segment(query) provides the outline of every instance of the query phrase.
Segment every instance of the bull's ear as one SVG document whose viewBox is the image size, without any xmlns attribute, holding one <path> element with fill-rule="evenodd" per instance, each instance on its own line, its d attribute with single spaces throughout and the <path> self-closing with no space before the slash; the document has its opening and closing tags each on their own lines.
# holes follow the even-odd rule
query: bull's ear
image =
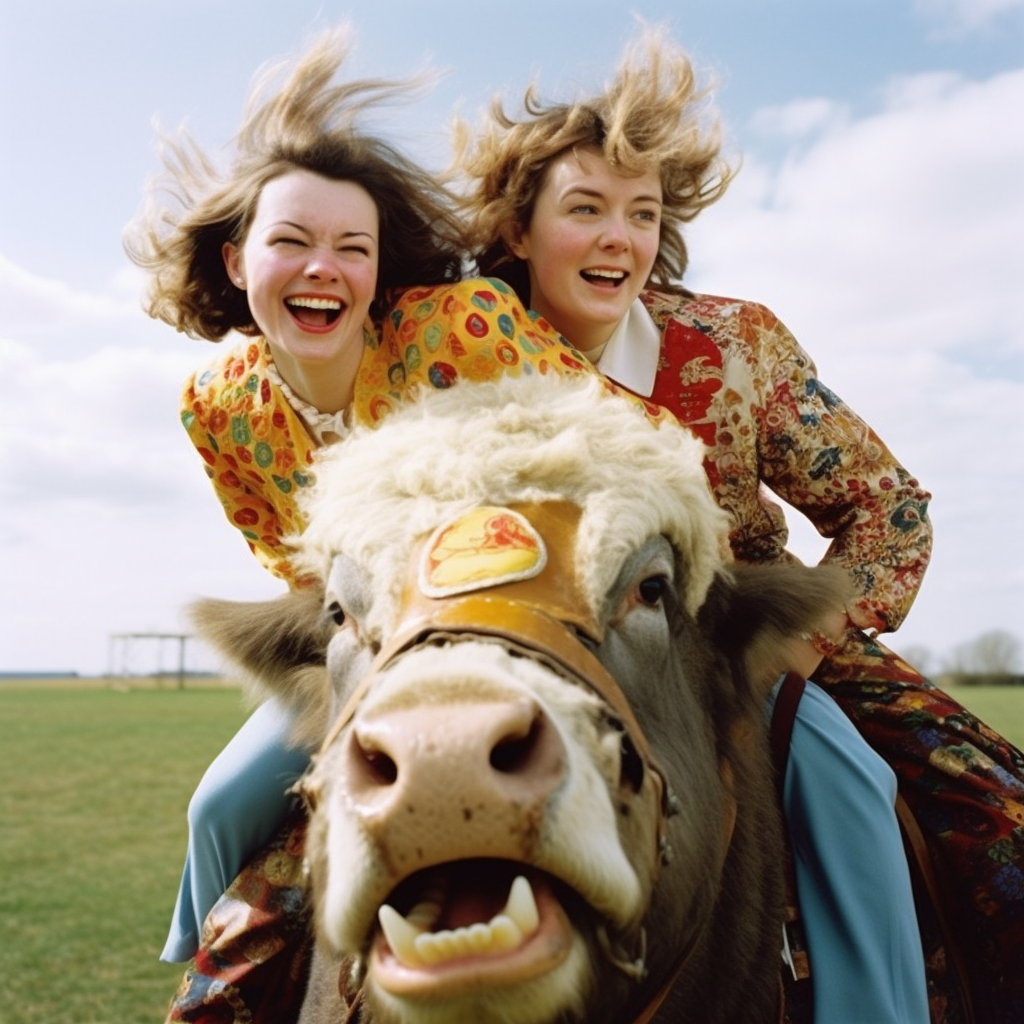
<svg viewBox="0 0 1024 1024">
<path fill-rule="evenodd" d="M 740 658 L 750 683 L 767 691 L 784 671 L 790 670 L 792 659 L 791 646 L 801 634 L 823 626 L 831 613 L 843 608 L 852 595 L 854 585 L 845 570 L 832 566 L 809 567 L 797 564 L 734 565 L 728 575 L 717 578 L 706 603 L 709 619 L 707 623 L 714 632 L 720 649 Z"/>
<path fill-rule="evenodd" d="M 250 691 L 255 690 L 258 696 L 276 694 L 290 704 L 304 709 L 325 708 L 330 698 L 326 666 L 326 652 L 332 625 L 323 613 L 323 591 L 312 589 L 290 592 L 275 599 L 259 602 L 236 602 L 212 599 L 200 599 L 189 606 L 189 616 L 200 636 L 244 673 Z"/>
</svg>

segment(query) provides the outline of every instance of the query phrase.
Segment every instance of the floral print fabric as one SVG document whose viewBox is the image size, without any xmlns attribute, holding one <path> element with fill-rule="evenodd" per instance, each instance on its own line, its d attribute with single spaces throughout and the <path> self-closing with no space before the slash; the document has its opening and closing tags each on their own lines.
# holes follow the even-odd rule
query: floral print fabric
<svg viewBox="0 0 1024 1024">
<path fill-rule="evenodd" d="M 311 946 L 311 913 L 307 903 L 306 876 L 303 857 L 306 832 L 306 815 L 301 811 L 288 819 L 268 846 L 251 861 L 208 914 L 197 956 L 191 961 L 169 1006 L 166 1022 L 193 1022 L 197 1024 L 292 1024 L 297 1019 L 306 987 Z"/>
<path fill-rule="evenodd" d="M 832 542 L 825 560 L 843 566 L 856 581 L 860 595 L 847 612 L 859 627 L 889 632 L 902 622 L 917 592 L 929 560 L 933 530 L 926 514 L 930 496 L 902 467 L 868 425 L 818 379 L 814 363 L 780 321 L 764 306 L 732 299 L 698 295 L 672 295 L 650 291 L 640 296 L 662 333 L 661 358 L 651 400 L 672 412 L 709 446 L 706 467 L 717 501 L 733 516 L 732 547 L 738 561 L 767 562 L 784 558 L 788 533 L 781 507 L 766 493 L 766 487 L 803 514 Z"/>
</svg>

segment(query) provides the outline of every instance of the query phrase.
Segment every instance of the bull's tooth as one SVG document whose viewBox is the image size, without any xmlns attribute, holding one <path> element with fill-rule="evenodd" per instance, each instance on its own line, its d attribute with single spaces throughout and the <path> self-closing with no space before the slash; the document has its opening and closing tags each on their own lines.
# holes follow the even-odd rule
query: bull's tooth
<svg viewBox="0 0 1024 1024">
<path fill-rule="evenodd" d="M 539 915 L 531 885 L 523 875 L 513 881 L 505 908 L 487 923 L 479 923 L 451 930 L 429 931 L 439 916 L 439 904 L 429 896 L 419 902 L 405 918 L 388 905 L 382 906 L 379 913 L 382 930 L 395 956 L 406 966 L 432 966 L 469 955 L 496 955 L 517 949 L 539 926 Z"/>
<path fill-rule="evenodd" d="M 478 923 L 462 930 L 464 934 L 464 941 L 467 952 L 476 953 L 488 953 L 492 947 L 492 932 L 490 924 Z"/>
<path fill-rule="evenodd" d="M 412 967 L 421 966 L 423 962 L 416 946 L 416 939 L 423 934 L 421 929 L 406 919 L 389 905 L 385 904 L 379 908 L 378 917 L 384 936 L 396 958 L 404 965 Z"/>
<path fill-rule="evenodd" d="M 522 944 L 524 936 L 522 931 L 515 921 L 505 914 L 498 914 L 489 923 L 490 941 L 489 950 L 496 952 L 508 952 L 518 948 Z"/>
<path fill-rule="evenodd" d="M 425 933 L 418 936 L 415 941 L 415 949 L 417 954 L 425 964 L 432 965 L 440 963 L 453 958 L 456 954 L 453 949 L 453 944 L 450 931 L 443 931 L 435 933 Z"/>
<path fill-rule="evenodd" d="M 428 896 L 416 904 L 406 916 L 406 920 L 421 931 L 427 931 L 431 930 L 440 917 L 441 909 L 439 898 Z"/>
<path fill-rule="evenodd" d="M 524 876 L 517 876 L 512 884 L 507 903 L 502 913 L 510 918 L 526 937 L 534 933 L 539 925 L 539 914 L 530 883 Z"/>
<path fill-rule="evenodd" d="M 424 964 L 432 966 L 462 957 L 477 955 L 483 956 L 500 954 L 518 948 L 522 941 L 522 934 L 514 922 L 502 914 L 488 924 L 478 923 L 469 927 L 422 934 L 415 941 L 416 954 Z"/>
</svg>

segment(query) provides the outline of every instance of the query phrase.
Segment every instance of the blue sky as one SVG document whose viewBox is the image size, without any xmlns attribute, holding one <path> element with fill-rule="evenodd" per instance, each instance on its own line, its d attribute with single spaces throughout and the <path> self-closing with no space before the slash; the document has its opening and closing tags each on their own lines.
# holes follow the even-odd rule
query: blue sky
<svg viewBox="0 0 1024 1024">
<path fill-rule="evenodd" d="M 372 3 L 148 0 L 8 0 L 0 9 L 0 367 L 5 387 L 0 409 L 0 670 L 106 670 L 109 633 L 180 629 L 182 604 L 197 594 L 262 597 L 278 592 L 225 521 L 177 419 L 177 392 L 189 369 L 210 357 L 210 348 L 147 320 L 139 310 L 140 281 L 121 251 L 120 232 L 140 204 L 144 178 L 158 170 L 153 118 L 171 130 L 184 121 L 213 155 L 222 152 L 237 125 L 249 80 L 261 63 L 296 51 L 317 28 L 349 18 L 357 36 L 350 74 L 399 76 L 427 63 L 448 73 L 431 95 L 378 126 L 410 153 L 434 168 L 447 156 L 446 125 L 453 108 L 472 121 L 495 93 L 515 102 L 532 78 L 550 98 L 600 86 L 634 27 L 631 11 L 668 26 L 703 71 L 715 77 L 728 145 L 745 163 L 729 194 L 690 228 L 691 288 L 760 300 L 777 312 L 816 359 L 823 379 L 861 413 L 935 496 L 936 557 L 915 610 L 892 644 L 902 650 L 927 647 L 937 663 L 983 631 L 1005 628 L 1024 642 L 1024 429 L 1024 336 L 1020 299 L 1024 274 L 1024 0 L 714 0 L 635 3 L 521 0 L 498 18 L 494 5 L 447 0 Z M 817 538 L 794 520 L 794 549 L 810 560 L 822 550 Z"/>
</svg>

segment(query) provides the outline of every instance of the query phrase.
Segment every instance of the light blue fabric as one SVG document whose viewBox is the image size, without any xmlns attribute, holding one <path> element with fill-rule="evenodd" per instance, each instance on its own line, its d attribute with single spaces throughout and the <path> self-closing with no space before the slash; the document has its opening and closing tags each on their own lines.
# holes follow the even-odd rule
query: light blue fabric
<svg viewBox="0 0 1024 1024">
<path fill-rule="evenodd" d="M 796 882 L 813 975 L 814 1019 L 821 1024 L 929 1024 L 925 969 L 907 863 L 894 808 L 897 782 L 891 769 L 866 743 L 832 699 L 820 688 L 809 681 L 796 714 L 784 787 L 785 814 L 795 856 Z"/>
<path fill-rule="evenodd" d="M 258 707 L 207 770 L 191 800 L 188 811 L 189 838 L 183 874 L 169 934 L 160 959 L 169 962 L 183 962 L 195 955 L 206 915 L 251 856 L 271 838 L 293 803 L 287 791 L 309 766 L 310 752 L 293 747 L 287 740 L 293 717 L 278 700 L 272 699 Z"/>
</svg>

